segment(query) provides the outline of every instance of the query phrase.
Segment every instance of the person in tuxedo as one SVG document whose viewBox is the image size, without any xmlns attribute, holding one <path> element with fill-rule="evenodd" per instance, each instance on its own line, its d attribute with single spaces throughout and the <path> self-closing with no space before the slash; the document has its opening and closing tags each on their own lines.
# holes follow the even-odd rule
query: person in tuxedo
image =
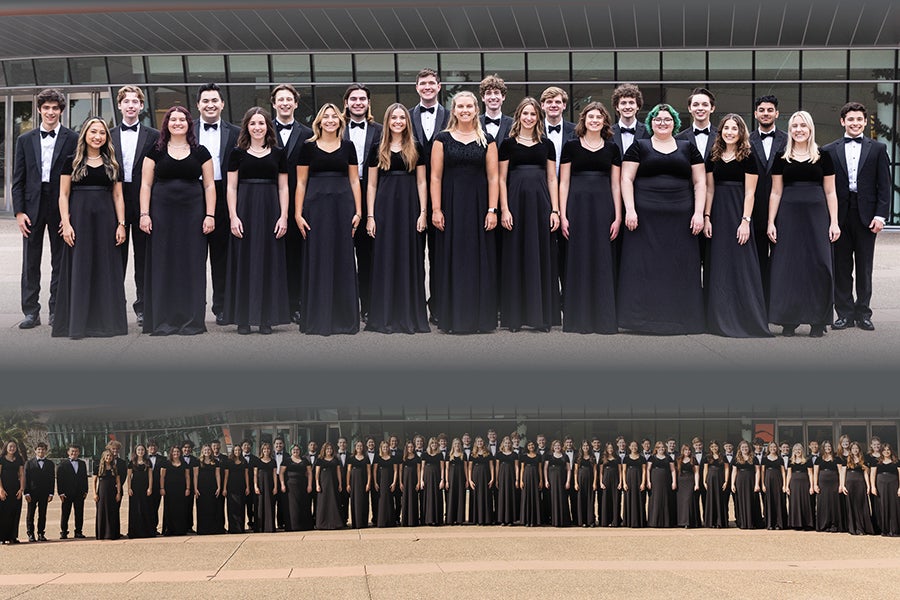
<svg viewBox="0 0 900 600">
<path fill-rule="evenodd" d="M 367 436 L 365 443 L 365 456 L 368 467 L 370 473 L 374 473 L 374 467 L 378 454 L 375 438 L 371 436 Z M 373 484 L 368 486 L 369 504 L 371 525 L 375 526 L 377 517 L 378 501 L 379 495 Z"/>
<path fill-rule="evenodd" d="M 67 459 L 61 461 L 56 469 L 56 487 L 61 503 L 60 539 L 67 539 L 69 532 L 69 519 L 74 507 L 74 538 L 84 538 L 83 531 L 84 503 L 88 490 L 88 477 L 86 463 L 79 458 L 80 448 L 75 445 L 70 445 L 67 450 Z"/>
<path fill-rule="evenodd" d="M 636 139 L 650 139 L 650 133 L 647 129 L 646 125 L 637 119 L 637 114 L 643 106 L 643 96 L 638 86 L 631 83 L 626 83 L 616 87 L 611 98 L 611 105 L 618 115 L 618 121 L 612 125 L 612 140 L 619 148 L 622 156 Z"/>
<path fill-rule="evenodd" d="M 160 471 L 165 463 L 164 456 L 158 452 L 158 443 L 154 440 L 147 441 L 147 459 L 151 468 L 151 493 L 149 497 L 149 507 L 152 524 L 158 535 L 159 513 L 159 507 L 161 502 L 160 487 L 159 483 L 160 477 Z"/>
<path fill-rule="evenodd" d="M 348 443 L 346 437 L 340 437 L 337 441 L 337 451 L 336 456 L 339 463 L 338 467 L 343 473 L 347 473 L 347 468 L 348 460 L 351 455 L 348 451 Z M 339 508 L 346 524 L 349 515 L 349 494 L 345 487 L 338 492 L 339 504 Z"/>
<path fill-rule="evenodd" d="M 270 96 L 275 116 L 274 123 L 277 133 L 276 140 L 280 148 L 285 151 L 288 168 L 288 183 L 289 193 L 288 216 L 293 215 L 295 211 L 295 199 L 297 183 L 296 165 L 300 149 L 305 141 L 312 136 L 312 129 L 295 120 L 294 115 L 300 100 L 300 93 L 291 84 L 280 84 L 273 89 Z M 302 237 L 298 228 L 290 226 L 284 237 L 285 243 L 289 303 L 292 322 L 299 325 L 301 319 L 300 310 L 302 257 Z"/>
<path fill-rule="evenodd" d="M 275 486 L 277 491 L 274 496 L 275 510 L 275 524 L 278 529 L 284 530 L 289 519 L 288 513 L 289 509 L 286 486 L 283 489 L 277 476 L 281 473 L 281 468 L 289 456 L 285 450 L 285 440 L 281 437 L 276 437 L 273 441 L 273 448 L 272 457 L 275 461 L 276 465 L 275 474 Z"/>
<path fill-rule="evenodd" d="M 426 168 L 426 181 L 431 181 L 431 151 L 435 136 L 446 128 L 451 114 L 438 102 L 441 86 L 440 75 L 433 69 L 424 67 L 416 76 L 415 88 L 420 102 L 410 110 L 410 115 L 415 139 L 421 147 Z M 429 296 L 428 303 L 431 314 L 430 319 L 431 324 L 437 324 L 436 309 L 435 235 L 435 228 L 432 222 L 432 207 L 429 185 L 426 220 L 426 242 L 429 270 Z"/>
<path fill-rule="evenodd" d="M 45 535 L 47 508 L 49 502 L 53 499 L 55 483 L 55 463 L 46 457 L 47 451 L 47 444 L 39 441 L 35 446 L 35 456 L 27 461 L 25 465 L 25 476 L 24 499 L 27 503 L 26 524 L 26 529 L 29 542 L 34 542 L 36 532 L 38 541 L 47 541 Z M 38 514 L 36 531 L 34 519 L 36 509 Z"/>
<path fill-rule="evenodd" d="M 63 245 L 60 235 L 59 190 L 61 171 L 66 158 L 75 152 L 78 137 L 75 132 L 61 125 L 60 120 L 66 105 L 65 95 L 59 89 L 45 89 L 35 97 L 40 117 L 40 126 L 20 136 L 16 141 L 11 192 L 13 200 L 13 210 L 19 230 L 23 237 L 23 251 L 21 285 L 21 306 L 24 316 L 19 325 L 19 329 L 30 329 L 41 324 L 39 298 L 41 282 L 41 268 L 45 228 L 48 232 L 51 255 L 51 272 L 49 302 L 49 325 L 53 324 Z"/>
<path fill-rule="evenodd" d="M 708 157 L 715 140 L 716 126 L 709 121 L 715 110 L 715 96 L 706 88 L 699 87 L 694 89 L 688 97 L 688 110 L 692 117 L 692 122 L 690 126 L 676 135 L 676 139 L 688 140 L 696 146 L 704 160 Z"/>
<path fill-rule="evenodd" d="M 184 440 L 181 445 L 182 454 L 181 459 L 185 465 L 188 479 L 188 486 L 189 494 L 184 501 L 186 505 L 185 510 L 188 517 L 189 532 L 193 532 L 194 518 L 194 501 L 196 490 L 195 467 L 199 466 L 199 458 L 193 455 L 194 443 L 190 440 Z"/>
<path fill-rule="evenodd" d="M 314 474 L 317 460 L 319 459 L 317 442 L 310 440 L 307 447 L 307 453 L 306 457 L 310 464 L 312 473 Z M 317 503 L 317 492 L 315 484 L 313 483 L 310 493 L 311 513 L 314 520 L 315 518 Z M 314 475 L 313 477 L 313 481 L 314 483 Z"/>
<path fill-rule="evenodd" d="M 381 142 L 383 126 L 374 120 L 370 105 L 370 89 L 361 83 L 352 83 L 346 90 L 343 97 L 344 116 L 348 125 L 343 134 L 344 139 L 352 142 L 356 150 L 357 162 L 361 193 L 362 222 L 366 224 L 368 215 L 367 195 L 370 152 Z M 361 321 L 367 322 L 371 296 L 373 239 L 362 227 L 354 235 L 357 263 L 358 284 Z"/>
<path fill-rule="evenodd" d="M 255 486 L 249 485 L 245 503 L 248 525 L 247 530 L 254 531 L 256 524 L 256 507 L 257 499 L 255 491 Z M 252 473 L 256 465 L 258 459 L 256 455 L 252 454 L 252 443 L 248 438 L 241 441 L 241 448 L 244 461 L 247 464 L 248 472 Z"/>
<path fill-rule="evenodd" d="M 215 315 L 217 325 L 225 325 L 223 310 L 224 303 L 230 223 L 226 194 L 226 175 L 232 150 L 236 145 L 240 130 L 237 126 L 227 122 L 221 117 L 225 102 L 219 87 L 216 83 L 207 83 L 200 87 L 197 97 L 197 106 L 200 116 L 193 123 L 194 133 L 199 145 L 205 147 L 212 157 L 216 197 L 214 216 L 215 220 L 215 229 L 207 236 L 212 286 L 212 310 Z"/>
<path fill-rule="evenodd" d="M 875 330 L 871 318 L 872 274 L 876 236 L 883 228 L 890 209 L 892 194 L 891 174 L 886 145 L 864 135 L 868 120 L 866 106 L 857 102 L 849 102 L 842 107 L 840 121 L 845 135 L 822 148 L 831 155 L 835 170 L 835 186 L 838 202 L 838 225 L 843 233 L 834 244 L 834 298 L 837 317 L 831 329 L 840 330 L 855 326 L 867 331 Z M 854 270 L 856 277 L 855 285 L 856 300 L 853 296 Z"/>
<path fill-rule="evenodd" d="M 503 79 L 496 74 L 485 77 L 481 82 L 479 88 L 480 95 L 485 108 L 484 112 L 480 117 L 482 128 L 496 140 L 499 146 L 509 136 L 513 123 L 512 117 L 502 114 L 502 106 L 507 94 L 507 87 Z"/>
<path fill-rule="evenodd" d="M 757 181 L 752 215 L 752 229 L 760 267 L 764 296 L 768 303 L 769 293 L 769 263 L 770 243 L 766 233 L 766 226 L 768 218 L 768 206 L 772 185 L 772 169 L 776 156 L 783 154 L 788 138 L 787 133 L 776 128 L 776 121 L 779 115 L 778 108 L 778 98 L 773 95 L 764 95 L 754 99 L 754 116 L 759 126 L 749 136 L 751 155 L 757 163 Z"/>
<path fill-rule="evenodd" d="M 141 124 L 139 119 L 145 108 L 145 97 L 141 88 L 133 85 L 126 85 L 119 89 L 117 95 L 117 104 L 121 117 L 121 122 L 110 131 L 115 156 L 122 173 L 122 187 L 125 206 L 125 242 L 121 245 L 123 268 L 123 274 L 128 262 L 128 238 L 132 239 L 132 248 L 134 259 L 134 280 L 136 295 L 133 307 L 139 327 L 143 325 L 145 255 L 147 236 L 139 227 L 140 195 L 143 159 L 158 141 L 160 131 Z"/>
</svg>

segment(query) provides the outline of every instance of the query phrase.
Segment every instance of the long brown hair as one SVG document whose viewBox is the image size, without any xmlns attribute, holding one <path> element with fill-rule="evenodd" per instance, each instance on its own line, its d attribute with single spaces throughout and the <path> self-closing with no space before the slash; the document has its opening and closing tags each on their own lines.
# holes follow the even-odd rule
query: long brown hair
<svg viewBox="0 0 900 600">
<path fill-rule="evenodd" d="M 378 168 L 386 171 L 390 169 L 391 159 L 391 152 L 390 148 L 392 135 L 389 125 L 393 112 L 398 109 L 403 111 L 406 126 L 401 134 L 401 147 L 400 154 L 409 172 L 414 172 L 419 156 L 411 130 L 411 117 L 405 106 L 400 103 L 393 103 L 386 110 L 384 115 L 382 135 L 378 153 Z"/>
<path fill-rule="evenodd" d="M 751 150 L 749 139 L 749 132 L 746 123 L 740 115 L 733 113 L 728 113 L 720 120 L 716 134 L 714 144 L 709 158 L 714 162 L 720 160 L 727 147 L 722 135 L 722 129 L 725 123 L 729 120 L 734 121 L 738 129 L 739 135 L 739 139 L 736 144 L 735 159 L 740 162 L 750 156 Z"/>
<path fill-rule="evenodd" d="M 523 112 L 526 107 L 530 106 L 535 110 L 537 117 L 535 125 L 532 132 L 532 141 L 539 142 L 544 135 L 543 125 L 544 117 L 544 112 L 536 99 L 532 97 L 525 97 L 518 105 L 513 117 L 513 124 L 510 130 L 509 137 L 516 138 L 519 134 L 521 130 L 521 117 Z"/>
<path fill-rule="evenodd" d="M 605 105 L 597 100 L 586 105 L 580 113 L 578 121 L 575 127 L 575 135 L 580 138 L 584 136 L 587 132 L 586 123 L 587 114 L 593 110 L 598 110 L 603 117 L 604 123 L 600 131 L 601 138 L 608 141 L 613 135 L 610 121 L 611 119 L 610 114 Z"/>
<path fill-rule="evenodd" d="M 111 140 L 109 129 L 105 121 L 98 116 L 91 116 L 86 119 L 81 127 L 73 160 L 72 173 L 72 180 L 76 182 L 82 180 L 87 174 L 87 133 L 93 123 L 101 123 L 105 133 L 105 143 L 100 147 L 99 152 L 105 172 L 110 181 L 114 182 L 118 179 L 119 167 Z"/>
<path fill-rule="evenodd" d="M 257 115 L 262 115 L 265 121 L 266 127 L 266 131 L 263 148 L 271 148 L 277 146 L 275 130 L 269 114 L 266 110 L 261 107 L 257 106 L 251 108 L 246 111 L 242 119 L 241 128 L 236 145 L 243 150 L 247 150 L 251 144 L 251 137 L 249 133 L 249 123 L 252 118 Z"/>
</svg>

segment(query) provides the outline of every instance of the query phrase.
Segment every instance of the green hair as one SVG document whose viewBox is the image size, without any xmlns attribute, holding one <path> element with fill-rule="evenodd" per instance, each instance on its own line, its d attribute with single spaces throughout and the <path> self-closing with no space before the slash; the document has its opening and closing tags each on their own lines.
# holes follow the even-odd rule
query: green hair
<svg viewBox="0 0 900 600">
<path fill-rule="evenodd" d="M 673 119 L 674 123 L 673 135 L 681 130 L 681 121 L 678 113 L 670 104 L 661 103 L 653 107 L 647 115 L 645 121 L 645 125 L 648 131 L 652 131 L 652 120 L 657 116 L 660 111 L 665 111 L 670 113 Z"/>
</svg>

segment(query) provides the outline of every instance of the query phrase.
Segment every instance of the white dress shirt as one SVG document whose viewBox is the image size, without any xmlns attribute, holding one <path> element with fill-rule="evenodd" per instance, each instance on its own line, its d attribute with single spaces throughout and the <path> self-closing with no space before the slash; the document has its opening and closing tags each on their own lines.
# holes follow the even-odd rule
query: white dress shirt
<svg viewBox="0 0 900 600">
<path fill-rule="evenodd" d="M 635 138 L 635 135 L 629 132 L 621 132 L 622 147 L 622 151 L 623 155 L 633 143 Z M 636 129 L 637 121 L 636 119 L 631 126 L 624 124 L 621 120 L 617 123 L 621 131 L 622 128 Z"/>
<path fill-rule="evenodd" d="M 57 139 L 61 128 L 60 123 L 52 130 L 56 134 L 52 136 L 45 136 L 41 135 L 41 143 L 42 183 L 49 183 L 55 145 Z M 44 128 L 42 123 L 40 127 L 40 131 L 49 131 Z"/>
<path fill-rule="evenodd" d="M 216 122 L 217 128 L 208 130 L 204 127 L 205 123 L 201 119 L 199 129 L 199 144 L 205 147 L 209 152 L 213 160 L 214 178 L 217 182 L 222 179 L 221 164 L 221 133 L 222 125 L 221 120 Z"/>
<path fill-rule="evenodd" d="M 852 192 L 857 192 L 857 179 L 862 143 L 848 143 L 844 142 L 844 149 L 848 172 L 849 190 Z M 861 139 L 862 135 L 857 137 Z M 845 136 L 846 139 L 851 136 Z"/>
<path fill-rule="evenodd" d="M 352 120 L 348 123 L 349 133 L 349 137 L 355 148 L 358 162 L 358 173 L 360 178 L 362 178 L 364 172 L 365 146 L 366 136 L 368 124 L 365 120 L 361 121 L 363 128 L 349 126 L 353 122 Z"/>
<path fill-rule="evenodd" d="M 278 133 L 281 139 L 282 147 L 287 147 L 287 144 L 294 127 L 296 127 L 296 123 L 293 120 L 289 123 L 282 123 L 285 125 L 291 124 L 292 126 L 291 128 L 287 128 L 281 129 Z"/>
<path fill-rule="evenodd" d="M 437 106 L 435 105 L 433 112 L 420 111 L 420 114 L 423 131 L 426 139 L 431 140 L 434 134 L 436 121 Z"/>
<path fill-rule="evenodd" d="M 774 140 L 774 136 L 768 136 L 762 139 L 762 135 L 767 132 L 764 132 L 760 129 L 758 133 L 761 137 L 763 147 L 765 154 L 766 160 L 768 160 L 771 154 L 772 149 Z M 775 133 L 775 129 L 771 129 L 771 133 Z"/>
<path fill-rule="evenodd" d="M 138 131 L 124 130 L 120 129 L 120 143 L 123 161 L 122 168 L 123 180 L 127 183 L 132 183 L 132 174 L 134 166 L 138 139 Z"/>
<path fill-rule="evenodd" d="M 549 131 L 550 124 L 545 120 L 544 126 L 547 133 L 547 138 L 554 144 L 557 173 L 558 175 L 561 152 L 563 141 L 563 130 L 564 124 L 562 120 L 558 124 L 560 128 L 558 132 L 555 131 L 551 133 Z"/>
<path fill-rule="evenodd" d="M 499 123 L 485 123 L 485 132 L 491 135 L 496 140 L 500 127 Z M 496 116 L 497 121 L 502 119 L 502 113 Z M 485 114 L 485 119 L 489 118 L 494 119 L 495 117 Z M 498 140 L 498 145 L 503 140 Z"/>
</svg>

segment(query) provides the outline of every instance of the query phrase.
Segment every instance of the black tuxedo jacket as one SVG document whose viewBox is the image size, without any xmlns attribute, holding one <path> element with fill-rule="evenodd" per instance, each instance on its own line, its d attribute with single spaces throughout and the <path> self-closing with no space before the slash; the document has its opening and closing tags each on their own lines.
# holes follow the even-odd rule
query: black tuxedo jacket
<svg viewBox="0 0 900 600">
<path fill-rule="evenodd" d="M 383 127 L 382 125 L 375 122 L 367 122 L 364 146 L 364 154 L 361 161 L 362 167 L 359 173 L 360 179 L 362 206 L 362 221 L 364 224 L 367 216 L 366 192 L 368 180 L 368 162 L 372 152 L 377 152 L 377 147 L 380 145 Z M 349 121 L 346 129 L 344 130 L 343 139 L 350 141 L 349 129 Z"/>
<path fill-rule="evenodd" d="M 160 470 L 166 465 L 166 460 L 164 456 L 158 453 L 154 455 L 148 455 L 147 460 L 152 466 L 151 474 L 152 482 L 152 489 L 154 494 L 159 494 L 160 489 L 159 485 L 160 479 Z M 153 461 L 150 458 L 155 457 L 155 465 L 152 465 Z"/>
<path fill-rule="evenodd" d="M 784 153 L 788 137 L 786 133 L 776 129 L 769 157 L 767 160 L 759 133 L 757 128 L 749 134 L 752 155 L 756 162 L 758 177 L 755 193 L 754 208 L 751 216 L 758 225 L 766 226 L 768 215 L 768 206 L 772 183 L 771 171 L 776 157 Z"/>
<path fill-rule="evenodd" d="M 39 127 L 22 135 L 17 139 L 15 148 L 12 185 L 11 189 L 13 201 L 14 214 L 25 213 L 33 223 L 37 218 L 40 206 L 42 185 L 41 138 Z M 78 135 L 70 129 L 61 126 L 57 135 L 50 172 L 51 195 L 58 199 L 60 177 L 63 164 L 67 157 L 75 153 Z M 58 204 L 54 201 L 53 209 L 58 216 Z"/>
<path fill-rule="evenodd" d="M 43 459 L 43 468 L 41 468 L 37 458 L 33 457 L 26 462 L 25 467 L 25 480 L 24 495 L 30 495 L 35 499 L 54 495 L 55 473 L 55 466 L 52 460 L 47 458 Z"/>
<path fill-rule="evenodd" d="M 56 482 L 57 492 L 60 496 L 65 495 L 68 500 L 82 499 L 88 493 L 88 475 L 85 462 L 81 459 L 77 459 L 78 469 L 76 473 L 69 459 L 63 459 L 56 469 Z"/>
<path fill-rule="evenodd" d="M 131 184 L 134 189 L 139 191 L 142 180 L 142 170 L 143 160 L 149 151 L 154 147 L 158 140 L 160 134 L 158 130 L 142 125 L 138 126 L 138 136 L 132 170 L 131 177 Z M 111 140 L 115 150 L 116 159 L 121 168 L 123 164 L 123 158 L 121 140 L 121 124 L 110 130 Z"/>
<path fill-rule="evenodd" d="M 119 476 L 121 485 L 123 489 L 127 478 L 128 465 L 128 461 L 120 457 L 115 459 L 116 465 L 116 471 Z"/>
<path fill-rule="evenodd" d="M 634 140 L 643 139 L 648 139 L 652 136 L 644 124 L 637 119 L 635 122 L 635 129 Z M 623 156 L 625 151 L 623 145 L 621 132 L 618 122 L 612 126 L 613 137 L 612 140 L 618 147 Z"/>
<path fill-rule="evenodd" d="M 513 119 L 509 116 L 501 113 L 499 128 L 495 139 L 498 147 L 504 140 L 508 138 L 513 124 Z M 483 131 L 487 132 L 485 123 L 486 115 L 482 113 L 479 117 Z"/>
<path fill-rule="evenodd" d="M 892 193 L 890 169 L 886 145 L 863 135 L 857 173 L 857 189 L 858 215 L 864 226 L 868 227 L 875 216 L 888 217 Z M 845 224 L 849 211 L 849 179 L 844 140 L 841 138 L 826 145 L 821 149 L 830 154 L 835 168 L 835 183 L 838 202 L 838 224 Z"/>
<path fill-rule="evenodd" d="M 276 131 L 276 141 L 279 147 L 285 151 L 288 170 L 289 198 L 289 203 L 292 208 L 293 206 L 297 183 L 297 174 L 296 169 L 300 150 L 304 142 L 314 135 L 311 129 L 295 120 L 287 144 L 282 145 L 281 136 Z M 288 216 L 289 220 L 293 220 L 293 210 L 291 209 Z"/>
<path fill-rule="evenodd" d="M 435 124 L 434 131 L 431 138 L 427 139 L 425 137 L 421 117 L 421 105 L 417 104 L 410 112 L 411 116 L 414 137 L 423 148 L 426 160 L 426 164 L 430 165 L 430 156 L 432 144 L 437 133 L 446 129 L 449 119 L 449 112 L 440 104 L 435 105 Z"/>
<path fill-rule="evenodd" d="M 228 166 L 231 153 L 235 146 L 240 132 L 240 128 L 220 118 L 218 131 L 220 135 L 220 164 L 223 183 L 227 178 Z M 199 144 L 200 136 L 201 121 L 199 118 L 194 120 L 194 131 L 196 138 Z M 213 156 L 213 161 L 217 158 Z M 225 201 L 222 197 L 221 201 Z"/>
<path fill-rule="evenodd" d="M 717 131 L 717 127 L 710 122 L 709 129 L 709 133 L 705 150 L 698 148 L 705 159 L 709 157 L 714 144 Z M 688 127 L 688 128 L 676 135 L 676 139 L 688 140 L 696 146 L 696 138 L 693 132 L 693 122 Z"/>
</svg>

